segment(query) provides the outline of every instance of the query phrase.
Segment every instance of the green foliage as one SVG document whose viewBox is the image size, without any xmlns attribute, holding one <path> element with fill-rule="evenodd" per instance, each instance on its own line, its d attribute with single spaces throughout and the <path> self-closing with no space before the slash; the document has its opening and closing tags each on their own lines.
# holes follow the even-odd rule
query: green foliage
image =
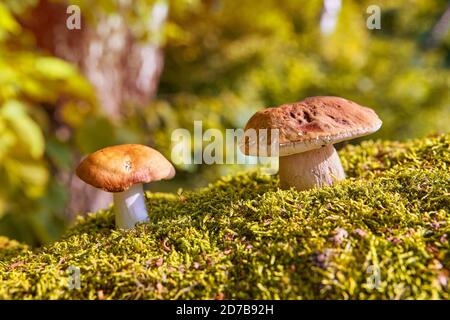
<svg viewBox="0 0 450 320">
<path fill-rule="evenodd" d="M 319 24 L 323 1 L 284 1 L 268 0 L 264 1 L 205 1 L 189 7 L 176 7 L 172 9 L 167 34 L 165 53 L 165 68 L 159 88 L 159 98 L 166 104 L 154 103 L 154 108 L 169 104 L 173 114 L 166 128 L 158 126 L 157 132 L 163 130 L 163 137 L 169 137 L 172 127 L 181 127 L 192 130 L 192 119 L 204 121 L 205 128 L 242 128 L 252 113 L 261 108 L 301 100 L 307 96 L 322 95 L 343 96 L 375 109 L 383 121 L 383 126 L 375 137 L 398 139 L 417 137 L 434 132 L 448 132 L 450 128 L 450 91 L 449 50 L 445 42 L 450 39 L 450 32 L 446 33 L 443 43 L 435 49 L 426 50 L 423 45 L 432 28 L 447 7 L 447 1 L 413 1 L 408 5 L 403 1 L 379 1 L 375 4 L 381 7 L 381 30 L 370 30 L 366 27 L 367 7 L 374 3 L 370 1 L 344 1 L 335 32 L 329 35 L 321 34 Z M 202 174 L 218 168 L 197 166 L 197 172 Z M 167 149 L 171 142 L 166 138 L 157 145 Z"/>
<path fill-rule="evenodd" d="M 222 297 L 228 299 L 409 299 L 449 299 L 450 173 L 450 134 L 403 142 L 366 141 L 360 146 L 348 146 L 340 152 L 348 179 L 334 186 L 302 192 L 279 190 L 277 178 L 251 173 L 224 178 L 196 192 L 180 191 L 176 194 L 147 194 L 150 222 L 129 231 L 115 230 L 112 210 L 101 211 L 81 220 L 60 240 L 39 250 L 11 254 L 0 262 L 0 298 L 30 299 L 182 299 Z M 68 290 L 68 266 L 80 267 L 81 289 Z M 380 270 L 379 288 L 371 289 L 367 280 L 371 275 L 369 267 Z"/>
<path fill-rule="evenodd" d="M 15 5 L 11 2 L 0 3 L 0 182 L 2 186 L 0 192 L 0 234 L 9 234 L 31 243 L 48 241 L 55 238 L 61 230 L 63 218 L 61 214 L 64 210 L 67 195 L 52 175 L 52 168 L 68 168 L 72 158 L 61 145 L 68 142 L 57 138 L 51 128 L 48 110 L 54 108 L 57 101 L 63 99 L 70 103 L 74 101 L 83 101 L 93 109 L 93 92 L 90 86 L 72 65 L 56 58 L 29 51 L 33 45 L 26 36 L 17 38 L 23 31 L 11 12 L 19 13 L 26 9 L 27 3 L 22 3 L 23 7 Z"/>
</svg>

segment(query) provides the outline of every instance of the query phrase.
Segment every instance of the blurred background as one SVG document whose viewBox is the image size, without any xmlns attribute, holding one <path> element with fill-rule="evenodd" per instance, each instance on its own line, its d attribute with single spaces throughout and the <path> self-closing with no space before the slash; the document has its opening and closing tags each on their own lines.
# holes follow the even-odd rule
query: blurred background
<svg viewBox="0 0 450 320">
<path fill-rule="evenodd" d="M 109 204 L 110 195 L 89 187 L 73 176 L 74 169 L 83 156 L 105 146 L 122 143 L 141 143 L 157 148 L 170 160 L 171 132 L 177 128 L 193 129 L 193 120 L 203 120 L 203 128 L 241 128 L 256 110 L 317 95 L 334 95 L 346 97 L 376 110 L 384 122 L 382 130 L 370 137 L 399 140 L 450 131 L 450 3 L 445 0 L 390 0 L 382 1 L 342 0 L 254 0 L 250 1 L 200 0 L 91 0 L 0 0 L 0 234 L 36 245 L 57 239 L 79 212 L 94 211 Z M 176 180 L 150 186 L 153 190 L 175 191 L 179 188 L 190 189 L 206 185 L 221 175 L 243 169 L 232 165 L 196 165 L 178 167 Z M 369 5 L 377 5 L 381 10 L 381 29 L 370 30 L 366 25 Z M 66 23 L 72 12 L 67 10 L 69 5 L 78 5 L 81 13 L 81 29 L 68 29 Z"/>
</svg>

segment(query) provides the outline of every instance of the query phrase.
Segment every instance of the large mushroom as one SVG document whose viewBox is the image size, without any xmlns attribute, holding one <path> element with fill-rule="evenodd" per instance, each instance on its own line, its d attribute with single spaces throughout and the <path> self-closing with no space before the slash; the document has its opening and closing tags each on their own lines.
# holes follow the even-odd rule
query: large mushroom
<svg viewBox="0 0 450 320">
<path fill-rule="evenodd" d="M 173 178 L 175 174 L 175 170 L 171 163 L 159 152 L 147 146 L 136 144 L 125 144 L 105 148 L 97 151 L 89 155 L 81 162 L 76 170 L 77 176 L 85 182 L 97 188 L 113 193 L 113 197 L 116 225 L 118 228 L 129 229 L 134 227 L 136 223 L 141 222 L 148 221 L 148 216 L 143 189 L 143 183 L 148 183 L 164 179 L 169 179 Z"/>
<path fill-rule="evenodd" d="M 252 141 L 251 135 L 246 135 L 241 148 L 245 155 L 261 156 L 262 144 L 259 135 L 260 129 L 278 129 L 280 187 L 285 190 L 294 187 L 298 190 L 305 190 L 332 184 L 337 181 L 345 179 L 345 174 L 338 155 L 333 144 L 371 134 L 381 128 L 382 122 L 373 110 L 346 99 L 338 97 L 324 96 L 306 98 L 299 102 L 280 106 L 259 111 L 252 116 L 246 126 L 244 130 L 255 129 L 257 141 Z M 267 144 L 271 143 L 269 137 Z"/>
</svg>

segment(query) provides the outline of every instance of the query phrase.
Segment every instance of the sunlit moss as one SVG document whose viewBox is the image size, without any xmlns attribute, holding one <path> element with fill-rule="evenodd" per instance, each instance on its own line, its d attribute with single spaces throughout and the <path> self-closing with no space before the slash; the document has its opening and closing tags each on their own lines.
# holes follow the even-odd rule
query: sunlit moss
<svg viewBox="0 0 450 320">
<path fill-rule="evenodd" d="M 104 210 L 81 220 L 60 240 L 39 250 L 18 252 L 14 255 L 4 255 L 0 264 L 0 298 L 129 299 L 153 299 L 272 298 L 277 299 L 346 298 L 363 299 L 450 298 L 448 279 L 450 267 L 449 241 L 450 231 L 450 134 L 402 143 L 392 142 L 365 142 L 358 146 L 347 146 L 340 154 L 349 179 L 335 186 L 304 192 L 278 190 L 277 178 L 251 173 L 224 178 L 199 191 L 174 194 L 147 194 L 151 222 L 130 231 L 115 231 L 112 211 Z M 69 290 L 69 266 L 80 267 L 80 288 Z"/>
<path fill-rule="evenodd" d="M 10 239 L 6 238 L 8 237 L 0 236 L 0 263 L 5 260 L 7 260 L 21 253 L 28 251 L 28 246 L 24 244 L 22 244 L 15 240 Z"/>
</svg>

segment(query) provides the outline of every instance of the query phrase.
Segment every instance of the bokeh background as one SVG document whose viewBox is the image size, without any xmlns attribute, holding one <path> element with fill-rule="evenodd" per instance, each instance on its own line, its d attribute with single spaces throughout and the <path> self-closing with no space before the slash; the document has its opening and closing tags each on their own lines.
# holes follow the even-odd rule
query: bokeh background
<svg viewBox="0 0 450 320">
<path fill-rule="evenodd" d="M 109 195 L 85 185 L 73 175 L 74 169 L 83 156 L 105 146 L 122 143 L 141 143 L 157 148 L 170 159 L 171 133 L 176 128 L 193 129 L 193 120 L 203 120 L 203 128 L 241 128 L 256 110 L 317 95 L 343 96 L 375 109 L 385 123 L 373 138 L 400 140 L 450 131 L 450 3 L 445 0 L 343 0 L 249 0 L 245 1 L 221 0 L 97 0 L 64 1 L 60 0 L 0 0 L 0 234 L 36 245 L 56 239 L 78 214 L 109 205 Z M 236 166 L 178 166 L 176 180 L 150 186 L 152 190 L 175 191 L 203 186 L 221 175 L 243 169 Z M 69 30 L 66 26 L 68 5 L 78 5 L 81 10 L 81 29 Z M 369 30 L 366 25 L 368 5 L 378 5 L 381 10 L 381 29 Z"/>
</svg>

